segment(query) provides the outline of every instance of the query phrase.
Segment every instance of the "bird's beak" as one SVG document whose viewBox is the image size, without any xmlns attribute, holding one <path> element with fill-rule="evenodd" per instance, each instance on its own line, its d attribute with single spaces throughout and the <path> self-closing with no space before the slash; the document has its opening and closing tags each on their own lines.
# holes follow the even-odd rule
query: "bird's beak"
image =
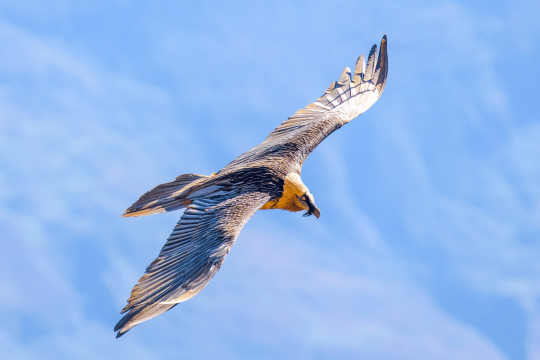
<svg viewBox="0 0 540 360">
<path fill-rule="evenodd" d="M 315 210 L 311 211 L 313 215 L 315 215 L 317 219 L 320 217 L 320 210 L 316 207 L 314 205 L 314 209 Z"/>
<path fill-rule="evenodd" d="M 320 217 L 320 211 L 317 207 L 313 205 L 314 206 L 310 206 L 309 211 L 308 211 L 302 215 L 305 217 L 308 217 L 312 215 L 315 215 L 317 219 Z"/>
</svg>

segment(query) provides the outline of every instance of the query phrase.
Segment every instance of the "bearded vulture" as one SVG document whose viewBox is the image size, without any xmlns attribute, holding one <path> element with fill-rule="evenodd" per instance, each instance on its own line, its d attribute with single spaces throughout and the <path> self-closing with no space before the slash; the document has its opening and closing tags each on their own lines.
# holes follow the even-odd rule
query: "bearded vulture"
<svg viewBox="0 0 540 360">
<path fill-rule="evenodd" d="M 134 287 L 122 313 L 126 313 L 114 328 L 118 338 L 135 326 L 169 310 L 178 304 L 195 296 L 204 288 L 220 268 L 245 223 L 260 209 L 281 209 L 295 212 L 305 210 L 304 216 L 314 215 L 319 218 L 320 212 L 311 193 L 301 180 L 301 168 L 308 155 L 329 135 L 370 108 L 382 94 L 386 83 L 388 68 L 387 39 L 385 34 L 382 40 L 378 59 L 376 44 L 371 48 L 366 67 L 363 55 L 359 57 L 353 75 L 348 67 L 344 69 L 338 81 L 332 83 L 320 98 L 294 114 L 273 131 L 262 143 L 241 155 L 218 172 L 209 176 L 190 174 L 180 175 L 174 181 L 160 185 L 140 197 L 125 213 L 122 217 L 134 217 L 160 213 L 186 208 L 157 258 L 147 267 L 146 272 Z"/>
</svg>

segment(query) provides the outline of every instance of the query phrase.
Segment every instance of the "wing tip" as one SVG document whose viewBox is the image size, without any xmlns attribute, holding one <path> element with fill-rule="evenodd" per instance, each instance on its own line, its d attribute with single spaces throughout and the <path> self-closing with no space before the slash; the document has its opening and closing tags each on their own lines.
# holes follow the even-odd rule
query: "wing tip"
<svg viewBox="0 0 540 360">
<path fill-rule="evenodd" d="M 121 337 L 126 334 L 129 330 L 127 330 L 123 332 L 119 331 L 117 332 L 116 337 L 117 339 Z M 115 331 L 117 331 L 116 329 Z"/>
<path fill-rule="evenodd" d="M 346 67 L 342 72 L 338 81 L 338 85 L 342 86 L 344 85 L 351 80 L 351 71 L 349 67 Z"/>
<path fill-rule="evenodd" d="M 387 36 L 388 35 L 384 34 L 382 40 L 381 39 L 380 49 L 380 53 L 384 53 L 385 58 L 387 55 L 386 51 L 387 49 L 387 45 L 388 39 L 387 41 Z"/>
<path fill-rule="evenodd" d="M 381 41 L 380 50 L 375 71 L 379 71 L 378 77 L 376 83 L 377 92 L 379 97 L 381 96 L 384 90 L 387 78 L 388 70 L 388 64 L 387 41 L 387 36 L 385 33 Z"/>
<path fill-rule="evenodd" d="M 122 336 L 126 333 L 132 328 L 138 324 L 136 324 L 132 325 L 131 323 L 133 319 L 140 311 L 134 311 L 131 309 L 132 311 L 129 312 L 122 317 L 115 326 L 114 328 L 114 332 L 119 332 L 116 334 L 116 338 L 118 338 Z"/>
</svg>

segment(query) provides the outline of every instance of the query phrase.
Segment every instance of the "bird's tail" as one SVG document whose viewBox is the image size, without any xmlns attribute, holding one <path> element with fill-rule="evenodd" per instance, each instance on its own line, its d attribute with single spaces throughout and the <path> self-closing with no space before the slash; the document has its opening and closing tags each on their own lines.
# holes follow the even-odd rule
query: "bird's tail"
<svg viewBox="0 0 540 360">
<path fill-rule="evenodd" d="M 134 217 L 160 213 L 181 209 L 187 206 L 192 202 L 183 195 L 187 194 L 187 190 L 209 178 L 209 176 L 192 174 L 179 175 L 173 182 L 162 184 L 147 192 L 143 195 L 131 206 L 126 210 L 122 217 Z"/>
</svg>

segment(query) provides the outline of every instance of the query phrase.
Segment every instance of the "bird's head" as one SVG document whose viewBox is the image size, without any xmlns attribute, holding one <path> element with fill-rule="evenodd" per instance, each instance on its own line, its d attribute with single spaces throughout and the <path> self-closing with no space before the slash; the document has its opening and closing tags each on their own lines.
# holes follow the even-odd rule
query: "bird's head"
<svg viewBox="0 0 540 360">
<path fill-rule="evenodd" d="M 301 205 L 302 208 L 308 211 L 304 214 L 303 215 L 304 217 L 308 216 L 315 215 L 317 219 L 320 217 L 320 211 L 315 204 L 314 198 L 310 192 L 306 191 L 305 193 L 299 196 L 297 196 L 298 201 Z"/>
</svg>

